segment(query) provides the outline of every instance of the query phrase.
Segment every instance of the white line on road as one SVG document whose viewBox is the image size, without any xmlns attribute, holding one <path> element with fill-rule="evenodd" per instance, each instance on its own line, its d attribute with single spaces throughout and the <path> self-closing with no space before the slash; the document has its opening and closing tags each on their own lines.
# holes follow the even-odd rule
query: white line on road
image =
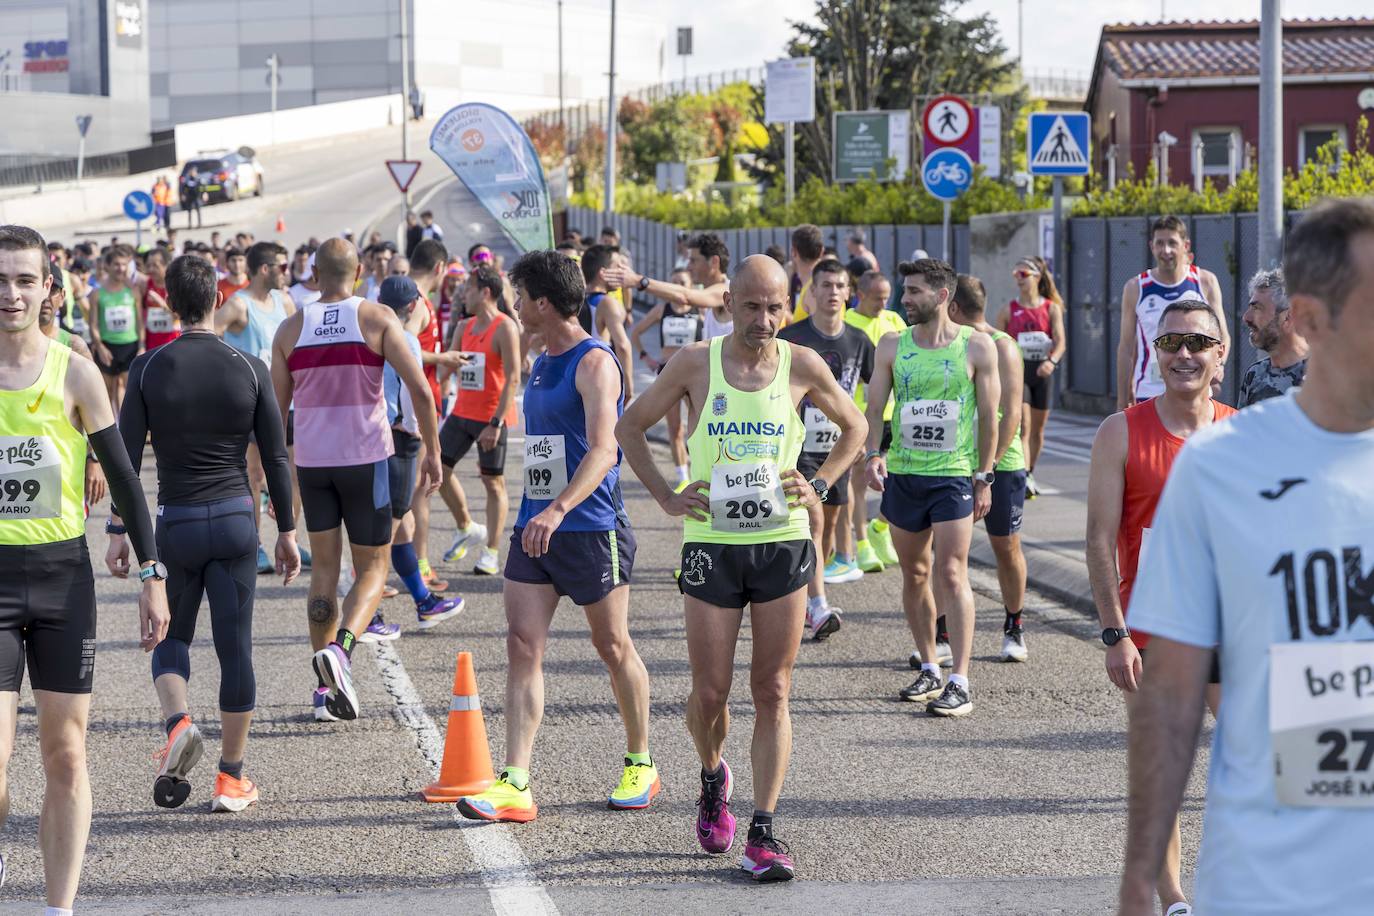
<svg viewBox="0 0 1374 916">
<path fill-rule="evenodd" d="M 508 826 L 504 824 L 481 824 L 464 819 L 452 808 L 458 828 L 480 871 L 494 910 L 500 916 L 524 916 L 528 914 L 546 914 L 555 916 L 559 912 L 546 890 L 535 878 L 528 862 Z M 411 730 L 431 772 L 437 778 L 442 762 L 443 740 L 435 723 L 425 710 L 423 702 L 395 649 L 388 643 L 377 643 L 372 646 L 383 683 L 394 701 L 398 718 Z"/>
<path fill-rule="evenodd" d="M 1047 442 L 1042 449 L 1044 453 L 1067 458 L 1084 463 L 1090 463 L 1090 452 L 1085 452 L 1054 446 Z"/>
</svg>

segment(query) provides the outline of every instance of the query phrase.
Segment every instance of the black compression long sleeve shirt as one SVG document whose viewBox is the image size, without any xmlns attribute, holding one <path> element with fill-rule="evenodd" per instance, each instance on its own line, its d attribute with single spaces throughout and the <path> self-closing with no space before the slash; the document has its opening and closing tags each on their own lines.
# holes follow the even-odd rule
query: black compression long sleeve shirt
<svg viewBox="0 0 1374 916">
<path fill-rule="evenodd" d="M 283 425 L 267 367 L 261 360 L 236 350 L 208 331 L 193 331 L 138 357 L 131 366 L 119 426 L 135 472 L 140 467 L 146 433 L 151 432 L 158 473 L 158 502 L 164 505 L 196 505 L 249 494 L 246 451 L 251 436 L 256 438 L 280 532 L 295 530 L 291 483 Z"/>
</svg>

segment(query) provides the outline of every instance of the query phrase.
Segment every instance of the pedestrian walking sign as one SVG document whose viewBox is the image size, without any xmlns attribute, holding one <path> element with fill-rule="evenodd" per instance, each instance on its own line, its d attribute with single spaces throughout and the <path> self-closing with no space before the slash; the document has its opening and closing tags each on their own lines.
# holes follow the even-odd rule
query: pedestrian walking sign
<svg viewBox="0 0 1374 916">
<path fill-rule="evenodd" d="M 1028 131 L 1028 157 L 1030 174 L 1037 175 L 1082 176 L 1090 173 L 1089 145 L 1090 115 L 1084 112 L 1037 112 L 1030 115 Z"/>
</svg>

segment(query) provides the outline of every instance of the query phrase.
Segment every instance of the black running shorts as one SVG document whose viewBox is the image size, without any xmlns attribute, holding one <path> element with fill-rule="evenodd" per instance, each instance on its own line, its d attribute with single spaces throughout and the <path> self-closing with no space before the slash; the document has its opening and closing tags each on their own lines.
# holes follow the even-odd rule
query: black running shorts
<svg viewBox="0 0 1374 916">
<path fill-rule="evenodd" d="M 133 342 L 121 344 L 113 343 L 104 343 L 105 347 L 109 349 L 111 356 L 109 363 L 103 362 L 98 355 L 98 349 L 92 346 L 93 356 L 98 367 L 105 375 L 116 376 L 127 373 L 133 361 L 138 355 L 138 342 Z"/>
<path fill-rule="evenodd" d="M 307 530 L 313 532 L 333 530 L 345 525 L 350 543 L 368 547 L 384 546 L 390 543 L 392 530 L 389 463 L 387 458 L 370 464 L 335 467 L 297 467 L 297 473 Z"/>
<path fill-rule="evenodd" d="M 485 422 L 450 415 L 441 426 L 439 438 L 442 464 L 450 468 L 454 466 L 466 455 L 489 424 Z M 504 474 L 508 440 L 508 428 L 502 427 L 499 433 L 497 446 L 487 452 L 478 447 L 478 465 L 480 474 L 487 476 L 500 476 Z"/>
<path fill-rule="evenodd" d="M 94 582 L 85 537 L 32 546 L 0 545 L 0 691 L 19 691 L 27 661 L 31 685 L 34 689 L 73 694 L 91 693 L 96 636 L 96 612 Z"/>
<path fill-rule="evenodd" d="M 721 608 L 738 608 L 779 599 L 805 588 L 814 575 L 815 553 L 813 541 L 806 539 L 756 544 L 724 544 L 697 542 L 684 543 L 681 556 L 681 574 L 677 583 L 683 594 Z"/>
<path fill-rule="evenodd" d="M 1053 373 L 1047 377 L 1041 377 L 1038 373 L 1039 362 L 1025 362 L 1024 367 L 1023 401 L 1030 404 L 1033 409 L 1042 410 L 1050 410 L 1054 377 Z"/>
</svg>

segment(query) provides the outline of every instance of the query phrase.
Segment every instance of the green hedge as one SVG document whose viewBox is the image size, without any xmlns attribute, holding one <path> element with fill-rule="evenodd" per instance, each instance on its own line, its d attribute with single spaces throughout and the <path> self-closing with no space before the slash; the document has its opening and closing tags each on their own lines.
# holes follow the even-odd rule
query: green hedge
<svg viewBox="0 0 1374 916">
<path fill-rule="evenodd" d="M 694 196 L 663 193 L 647 186 L 617 185 L 616 208 L 618 212 L 684 228 L 723 229 L 787 226 L 809 223 L 824 225 L 883 224 L 904 225 L 941 223 L 943 216 L 942 202 L 928 195 L 922 186 L 905 183 L 884 183 L 868 180 L 842 185 L 828 185 L 813 177 L 798 189 L 791 209 L 783 203 L 781 194 L 771 190 L 761 201 L 755 191 L 730 205 L 719 201 L 704 202 Z M 968 192 L 952 205 L 952 221 L 965 223 L 971 215 L 1042 208 L 1049 204 L 1043 196 L 1031 195 L 1024 203 L 1010 186 L 978 174 Z M 573 194 L 572 204 L 597 209 L 604 203 L 598 193 Z"/>
<path fill-rule="evenodd" d="M 1239 174 L 1234 185 L 1221 190 L 1207 180 L 1201 193 L 1180 185 L 1155 186 L 1156 172 L 1153 162 L 1142 179 L 1121 181 L 1112 190 L 1089 191 L 1072 209 L 1072 216 L 1137 216 L 1163 213 L 1194 214 L 1246 213 L 1258 211 L 1259 187 L 1258 175 L 1253 168 Z M 1350 150 L 1342 150 L 1338 142 L 1333 141 L 1320 149 L 1315 160 L 1307 163 L 1297 173 L 1289 169 L 1284 179 L 1284 208 L 1301 211 L 1322 197 L 1354 197 L 1374 194 L 1374 157 L 1369 148 L 1368 122 L 1362 116 L 1357 125 L 1355 142 Z"/>
</svg>

